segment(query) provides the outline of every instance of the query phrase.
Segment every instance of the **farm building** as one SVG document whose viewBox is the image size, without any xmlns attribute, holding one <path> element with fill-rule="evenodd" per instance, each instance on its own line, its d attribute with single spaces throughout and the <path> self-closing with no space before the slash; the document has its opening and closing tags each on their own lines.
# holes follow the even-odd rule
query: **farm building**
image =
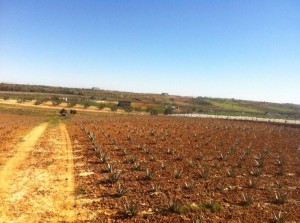
<svg viewBox="0 0 300 223">
<path fill-rule="evenodd" d="M 118 104 L 118 106 L 123 107 L 131 107 L 131 101 L 119 101 Z"/>
</svg>

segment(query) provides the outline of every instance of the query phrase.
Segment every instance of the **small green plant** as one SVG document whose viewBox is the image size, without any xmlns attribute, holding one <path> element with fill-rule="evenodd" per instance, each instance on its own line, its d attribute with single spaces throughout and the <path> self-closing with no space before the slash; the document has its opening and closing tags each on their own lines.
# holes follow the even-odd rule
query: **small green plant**
<svg viewBox="0 0 300 223">
<path fill-rule="evenodd" d="M 131 156 L 127 158 L 126 161 L 126 162 L 131 164 L 136 162 L 137 160 L 138 159 L 134 156 Z"/>
<path fill-rule="evenodd" d="M 195 150 L 199 150 L 200 148 L 201 147 L 197 144 L 194 148 Z M 197 141 L 198 141 L 198 139 L 194 140 Z"/>
<path fill-rule="evenodd" d="M 127 199 L 125 199 L 125 201 L 123 203 L 123 214 L 127 217 L 134 217 L 138 212 L 138 203 L 135 201 L 127 201 Z"/>
<path fill-rule="evenodd" d="M 264 158 L 268 155 L 269 151 L 268 148 L 263 148 L 261 154 L 262 152 L 262 157 Z"/>
<path fill-rule="evenodd" d="M 184 182 L 183 187 L 183 189 L 188 190 L 192 190 L 194 188 L 195 184 L 194 182 Z"/>
<path fill-rule="evenodd" d="M 207 208 L 205 209 L 209 209 L 213 212 L 216 212 L 221 210 L 222 209 L 222 205 L 220 203 L 216 202 L 208 201 L 210 202 L 206 202 L 202 203 L 202 207 Z"/>
<path fill-rule="evenodd" d="M 283 156 L 279 156 L 276 162 L 276 166 L 277 164 L 280 168 L 281 167 L 285 164 L 285 158 Z"/>
<path fill-rule="evenodd" d="M 286 203 L 288 193 L 286 192 L 276 192 L 275 190 L 275 195 L 273 199 L 272 200 L 274 204 L 282 204 Z"/>
<path fill-rule="evenodd" d="M 243 192 L 242 196 L 241 205 L 244 206 L 248 206 L 252 204 L 254 202 L 253 197 L 252 195 L 251 197 L 251 195 L 247 193 L 245 195 Z"/>
<path fill-rule="evenodd" d="M 112 171 L 114 172 L 109 173 L 108 180 L 108 182 L 112 183 L 112 184 L 117 182 L 120 178 L 121 177 L 121 173 L 117 171 Z"/>
<path fill-rule="evenodd" d="M 179 170 L 175 169 L 174 171 L 174 175 L 175 179 L 177 179 L 181 178 L 181 176 L 183 172 L 183 170 Z"/>
<path fill-rule="evenodd" d="M 220 183 L 216 185 L 215 190 L 217 191 L 221 191 L 225 189 L 226 188 L 224 184 Z"/>
<path fill-rule="evenodd" d="M 104 169 L 101 171 L 108 173 L 112 173 L 114 169 L 114 163 L 106 163 L 106 165 Z"/>
<path fill-rule="evenodd" d="M 257 182 L 253 179 L 249 179 L 248 183 L 248 187 L 251 188 L 256 188 L 257 184 Z"/>
<path fill-rule="evenodd" d="M 241 168 L 243 167 L 243 161 L 239 159 L 237 162 L 236 167 Z"/>
<path fill-rule="evenodd" d="M 179 212 L 179 208 L 180 208 L 182 204 L 181 204 L 180 200 L 176 199 L 167 199 L 166 202 L 166 210 L 169 212 L 175 213 Z"/>
<path fill-rule="evenodd" d="M 200 169 L 199 174 L 201 178 L 208 178 L 209 172 L 209 168 L 207 167 L 203 167 L 205 168 Z"/>
<path fill-rule="evenodd" d="M 192 223 L 198 223 L 205 222 L 205 220 L 204 216 L 200 214 L 199 216 L 199 214 L 192 219 Z"/>
<path fill-rule="evenodd" d="M 183 159 L 182 155 L 180 154 L 176 154 L 175 159 L 175 160 L 180 161 Z"/>
<path fill-rule="evenodd" d="M 152 136 L 155 136 L 156 135 L 156 131 L 155 130 L 151 130 L 149 134 Z"/>
<path fill-rule="evenodd" d="M 226 160 L 226 155 L 223 155 L 221 152 L 217 159 L 221 161 L 222 160 Z"/>
<path fill-rule="evenodd" d="M 166 152 L 166 153 L 170 155 L 175 154 L 175 151 L 172 149 L 168 148 Z"/>
<path fill-rule="evenodd" d="M 275 186 L 279 189 L 283 188 L 283 183 L 280 181 L 276 181 L 276 182 Z"/>
<path fill-rule="evenodd" d="M 107 163 L 109 160 L 109 156 L 105 153 L 100 153 L 99 155 L 101 156 L 99 157 L 101 162 L 103 163 Z"/>
<path fill-rule="evenodd" d="M 131 141 L 132 139 L 133 138 L 129 135 L 127 135 L 126 139 L 127 141 Z"/>
<path fill-rule="evenodd" d="M 264 166 L 264 159 L 260 159 L 258 160 L 254 160 L 255 162 L 255 166 L 257 166 L 259 168 L 263 168 Z"/>
<path fill-rule="evenodd" d="M 146 169 L 146 174 L 145 172 L 144 180 L 148 180 L 148 181 L 152 180 L 154 176 L 154 172 L 152 170 Z"/>
<path fill-rule="evenodd" d="M 125 195 L 127 191 L 127 190 L 122 184 L 118 184 L 116 191 L 116 195 L 119 197 L 121 197 Z"/>
<path fill-rule="evenodd" d="M 79 195 L 85 195 L 86 193 L 85 189 L 81 186 L 79 186 L 78 188 L 77 186 L 76 193 Z"/>
<path fill-rule="evenodd" d="M 264 156 L 260 153 L 256 156 L 254 156 L 255 161 L 256 160 L 260 160 L 264 158 Z"/>
<path fill-rule="evenodd" d="M 127 149 L 124 148 L 122 151 L 122 155 L 124 156 L 128 154 Z"/>
<path fill-rule="evenodd" d="M 138 171 L 141 170 L 141 164 L 137 162 L 135 162 L 132 167 L 132 170 Z"/>
<path fill-rule="evenodd" d="M 48 166 L 52 165 L 54 162 L 54 160 L 49 161 L 49 160 L 45 162 L 45 165 Z M 0 165 L 1 167 L 1 162 Z"/>
<path fill-rule="evenodd" d="M 229 177 L 236 177 L 236 174 L 234 170 L 232 169 L 228 169 L 226 173 L 226 176 Z"/>
<path fill-rule="evenodd" d="M 152 184 L 151 187 L 150 192 L 157 192 L 161 190 L 161 187 L 157 184 Z"/>
<path fill-rule="evenodd" d="M 271 222 L 274 223 L 283 223 L 287 222 L 289 215 L 287 212 L 279 211 L 279 213 L 277 213 L 273 212 L 272 214 L 272 218 Z"/>
<path fill-rule="evenodd" d="M 204 159 L 204 155 L 200 154 L 198 155 L 197 155 L 195 159 L 199 161 L 205 160 Z"/>
<path fill-rule="evenodd" d="M 155 156 L 150 156 L 149 160 L 152 161 L 156 161 L 157 160 Z"/>
<path fill-rule="evenodd" d="M 189 160 L 188 164 L 190 168 L 191 167 L 192 168 L 196 166 L 195 162 L 193 160 Z"/>
<path fill-rule="evenodd" d="M 285 171 L 283 166 L 279 166 L 277 173 L 278 176 L 284 176 L 285 175 Z"/>
<path fill-rule="evenodd" d="M 147 147 L 148 148 L 144 148 L 144 152 L 147 154 L 151 154 L 152 152 L 152 150 L 151 149 Z"/>
<path fill-rule="evenodd" d="M 249 174 L 252 176 L 257 177 L 258 177 L 262 174 L 261 173 L 260 169 L 256 168 L 252 170 L 251 170 Z"/>
<path fill-rule="evenodd" d="M 100 149 L 97 147 L 92 148 L 94 149 L 96 156 L 100 159 L 102 153 L 101 149 Z"/>
</svg>

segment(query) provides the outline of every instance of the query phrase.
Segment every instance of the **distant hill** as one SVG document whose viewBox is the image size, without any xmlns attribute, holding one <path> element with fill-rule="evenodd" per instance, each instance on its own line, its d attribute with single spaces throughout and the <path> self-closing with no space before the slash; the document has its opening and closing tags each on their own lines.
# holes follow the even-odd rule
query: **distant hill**
<svg viewBox="0 0 300 223">
<path fill-rule="evenodd" d="M 90 101 L 94 105 L 98 105 L 98 103 L 106 103 L 115 102 L 120 100 L 127 101 L 131 101 L 133 106 L 137 107 L 154 109 L 161 113 L 168 108 L 172 108 L 172 113 L 197 113 L 208 114 L 229 115 L 248 116 L 291 119 L 300 119 L 300 105 L 292 104 L 283 104 L 266 102 L 250 101 L 234 99 L 229 99 L 202 97 L 194 97 L 170 95 L 167 93 L 156 94 L 146 93 L 140 93 L 105 90 L 94 87 L 90 89 L 84 88 L 76 88 L 58 87 L 38 85 L 26 85 L 18 84 L 0 83 L 0 98 L 7 97 L 18 99 L 22 98 L 31 100 L 52 98 L 56 96 L 60 96 L 69 99 L 69 101 L 76 101 L 80 103 Z"/>
</svg>

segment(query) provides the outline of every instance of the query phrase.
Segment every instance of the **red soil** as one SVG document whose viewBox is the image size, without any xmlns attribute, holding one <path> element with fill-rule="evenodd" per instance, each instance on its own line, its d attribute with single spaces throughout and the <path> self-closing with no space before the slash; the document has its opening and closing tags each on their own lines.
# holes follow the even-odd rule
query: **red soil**
<svg viewBox="0 0 300 223">
<path fill-rule="evenodd" d="M 91 212 L 91 221 L 98 222 L 105 219 L 114 222 L 191 222 L 201 218 L 205 222 L 272 222 L 274 218 L 273 214 L 288 213 L 287 219 L 294 222 L 300 219 L 300 179 L 300 128 L 275 124 L 222 120 L 190 118 L 164 117 L 133 117 L 107 117 L 88 119 L 77 117 L 74 122 L 68 125 L 68 129 L 74 149 L 75 165 L 75 185 L 78 189 L 77 196 Z M 123 206 L 125 201 L 137 203 L 138 211 L 134 217 L 125 215 Z M 115 172 L 121 171 L 121 177 L 115 184 L 108 181 L 110 173 L 105 170 L 108 164 L 113 164 Z M 122 197 L 115 196 L 119 183 L 127 189 L 126 194 Z M 282 205 L 275 201 L 275 193 L 288 194 Z M 171 200 L 178 201 L 180 205 L 172 211 L 167 205 Z M 247 205 L 243 203 L 243 195 L 253 198 L 253 203 Z M 145 179 L 147 169 L 155 174 L 151 180 Z M 176 180 L 174 171 L 182 172 L 181 176 Z M 102 161 L 103 154 L 109 155 L 108 161 Z M 141 166 L 139 170 L 133 170 L 134 163 Z M 249 185 L 249 179 L 256 183 L 252 189 Z M 209 172 L 208 177 L 204 177 L 206 168 Z M 152 190 L 155 184 L 157 191 Z M 259 176 L 253 176 L 257 171 Z"/>
</svg>

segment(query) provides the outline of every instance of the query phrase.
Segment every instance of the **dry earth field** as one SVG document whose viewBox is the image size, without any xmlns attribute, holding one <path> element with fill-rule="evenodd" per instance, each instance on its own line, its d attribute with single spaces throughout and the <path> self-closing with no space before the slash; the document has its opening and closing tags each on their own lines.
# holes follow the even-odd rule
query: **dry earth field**
<svg viewBox="0 0 300 223">
<path fill-rule="evenodd" d="M 42 117 L 0 114 L 0 222 L 282 222 L 300 222 L 300 126 L 292 125 L 225 120 L 176 117 L 124 116 L 103 117 L 99 116 L 75 116 L 70 119 L 57 119 L 48 122 Z"/>
</svg>

